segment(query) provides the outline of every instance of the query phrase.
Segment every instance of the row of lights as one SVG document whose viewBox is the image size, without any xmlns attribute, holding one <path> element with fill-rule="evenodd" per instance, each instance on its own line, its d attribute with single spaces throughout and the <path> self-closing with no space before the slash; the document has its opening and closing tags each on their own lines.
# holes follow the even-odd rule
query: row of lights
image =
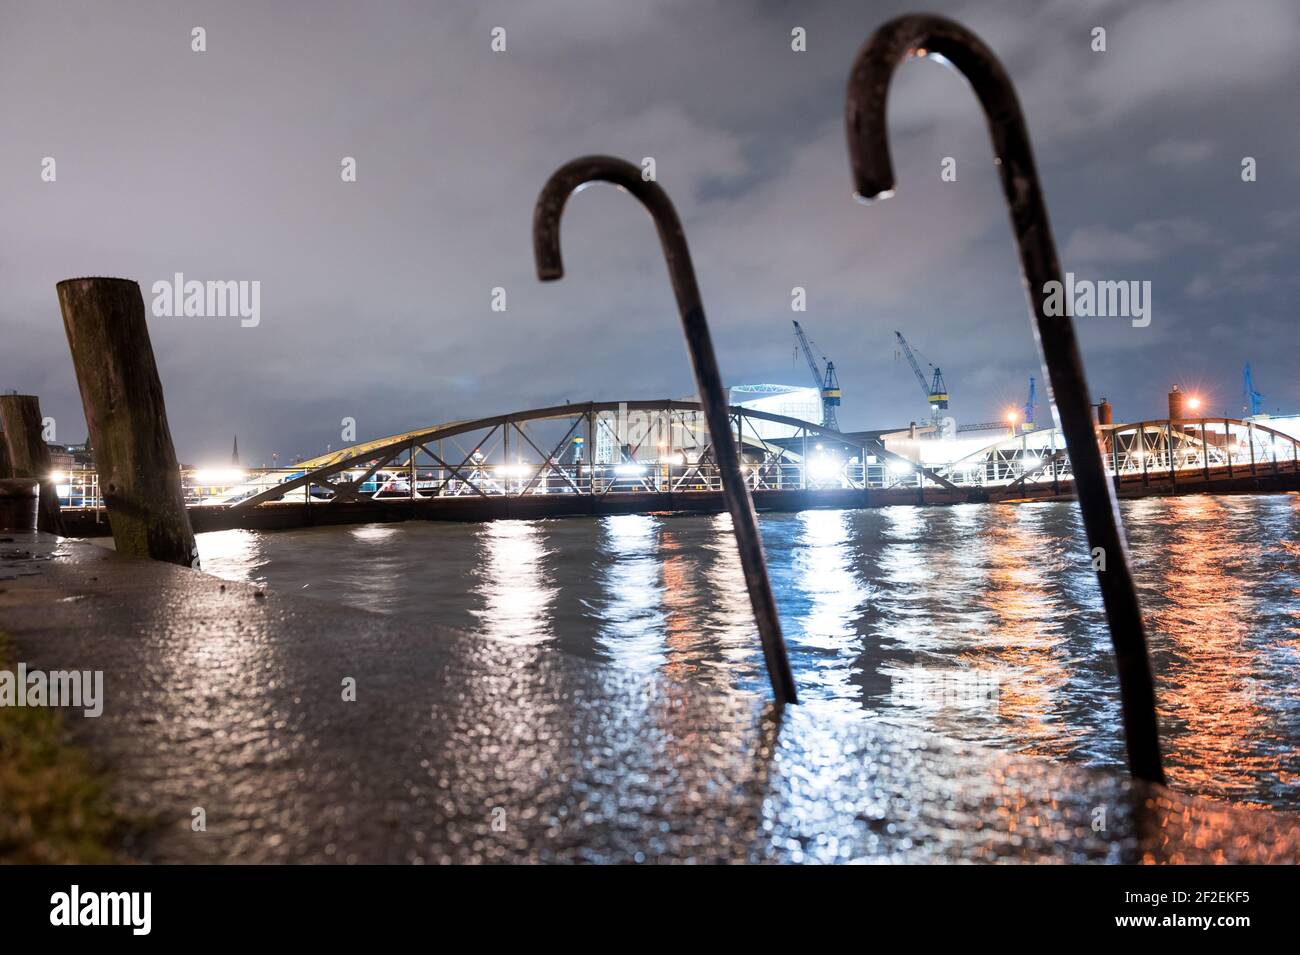
<svg viewBox="0 0 1300 955">
<path fill-rule="evenodd" d="M 1187 397 L 1185 404 L 1186 408 L 1191 411 L 1195 411 L 1200 409 L 1202 403 L 1200 398 L 1194 395 Z M 1019 422 L 1020 418 L 1019 412 L 1013 409 L 1008 411 L 1006 415 L 1007 422 L 1013 427 Z"/>
<path fill-rule="evenodd" d="M 204 469 L 194 472 L 194 484 L 201 486 L 216 486 L 238 484 L 246 478 L 246 471 L 233 469 Z M 815 479 L 831 478 L 840 471 L 841 464 L 837 459 L 820 453 L 809 461 L 809 469 Z M 529 465 L 499 465 L 495 470 L 499 477 L 525 477 L 533 472 Z M 620 477 L 643 477 L 647 469 L 644 465 L 624 463 L 613 466 L 614 473 Z M 679 453 L 660 458 L 659 463 L 674 466 L 684 466 L 686 455 Z M 69 478 L 64 471 L 53 471 L 48 478 L 53 484 L 64 484 Z M 890 462 L 890 470 L 896 473 L 909 473 L 912 469 L 911 465 L 901 462 Z M 1189 396 L 1186 400 L 1186 407 L 1192 411 L 1200 410 L 1201 400 L 1196 396 Z M 1017 410 L 1009 410 L 1005 418 L 1013 428 L 1021 420 Z M 1025 458 L 1025 466 L 1036 466 L 1038 462 Z M 817 449 L 822 450 L 822 445 L 818 444 Z"/>
<path fill-rule="evenodd" d="M 217 486 L 238 484 L 245 480 L 248 474 L 242 469 L 227 469 L 201 469 L 192 473 L 192 482 L 198 486 Z M 57 484 L 66 484 L 70 477 L 67 472 L 60 470 L 54 470 L 48 476 L 49 482 Z"/>
</svg>

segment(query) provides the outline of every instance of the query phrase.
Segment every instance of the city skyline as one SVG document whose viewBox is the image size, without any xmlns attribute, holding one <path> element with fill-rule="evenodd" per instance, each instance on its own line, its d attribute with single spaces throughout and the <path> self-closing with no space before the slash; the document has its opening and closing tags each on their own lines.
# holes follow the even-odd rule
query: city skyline
<svg viewBox="0 0 1300 955">
<path fill-rule="evenodd" d="M 900 70 L 890 100 L 899 195 L 866 207 L 853 202 L 840 113 L 847 65 L 873 25 L 909 4 L 756 4 L 742 17 L 726 5 L 659 2 L 616 14 L 572 3 L 537 12 L 498 2 L 441 8 L 312 6 L 309 20 L 257 8 L 80 11 L 76 34 L 53 43 L 68 14 L 21 3 L 0 43 L 0 112 L 10 133 L 0 157 L 6 345 L 0 387 L 39 394 L 63 444 L 86 435 L 53 284 L 76 274 L 111 274 L 138 280 L 149 307 L 155 283 L 174 277 L 260 284 L 260 318 L 151 316 L 149 324 L 179 456 L 197 464 L 226 460 L 235 434 L 250 464 L 339 447 L 341 419 L 354 418 L 360 440 L 431 423 L 571 402 L 684 396 L 695 391 L 652 226 L 627 197 L 596 188 L 574 200 L 564 223 L 569 280 L 544 286 L 534 277 L 529 230 L 535 194 L 556 165 L 588 151 L 655 160 L 656 175 L 682 214 L 726 382 L 810 385 L 789 326 L 797 318 L 840 373 L 844 430 L 903 426 L 926 417 L 925 403 L 892 338 L 896 327 L 946 375 L 958 423 L 985 421 L 1024 401 L 1028 376 L 1040 378 L 1040 414 L 1048 404 L 982 114 L 960 76 L 924 63 Z M 1300 217 L 1297 130 L 1280 122 L 1300 74 L 1290 54 L 1300 34 L 1300 15 L 1284 1 L 1262 0 L 1245 12 L 1211 3 L 1052 3 L 988 8 L 944 1 L 929 6 L 969 23 L 1000 53 L 1022 97 L 1064 268 L 1085 279 L 1151 282 L 1150 325 L 1119 318 L 1076 318 L 1094 400 L 1107 396 L 1122 421 L 1161 414 L 1171 384 L 1201 393 L 1210 412 L 1241 415 L 1241 365 L 1250 361 L 1267 411 L 1300 411 L 1291 312 Z M 1243 159 L 1255 159 L 1257 181 L 1243 182 Z M 806 51 L 791 49 L 794 29 L 805 30 Z M 805 290 L 806 311 L 791 310 L 795 289 Z M 205 50 L 193 50 L 193 28 L 204 29 Z"/>
</svg>

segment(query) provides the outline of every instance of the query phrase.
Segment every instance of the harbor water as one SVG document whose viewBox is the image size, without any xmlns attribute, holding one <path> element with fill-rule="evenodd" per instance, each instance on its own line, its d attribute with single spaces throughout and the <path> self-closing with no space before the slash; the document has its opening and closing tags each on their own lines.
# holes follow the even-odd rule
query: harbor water
<svg viewBox="0 0 1300 955">
<path fill-rule="evenodd" d="M 760 516 L 768 562 L 803 706 L 905 725 L 1025 754 L 1091 765 L 1124 763 L 1117 684 L 1091 556 L 1074 503 L 1047 503 L 808 511 Z M 540 644 L 623 667 L 739 691 L 767 692 L 767 682 L 728 517 L 655 514 L 469 524 L 418 522 L 275 532 L 227 531 L 199 536 L 203 569 L 217 576 L 466 629 L 490 638 Z M 1170 782 L 1182 791 L 1251 806 L 1300 807 L 1300 495 L 1149 498 L 1122 505 L 1151 646 Z"/>
</svg>

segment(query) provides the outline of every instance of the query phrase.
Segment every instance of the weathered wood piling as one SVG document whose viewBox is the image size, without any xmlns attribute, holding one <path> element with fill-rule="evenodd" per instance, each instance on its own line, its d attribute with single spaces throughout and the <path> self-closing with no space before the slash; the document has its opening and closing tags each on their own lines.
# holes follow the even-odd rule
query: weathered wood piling
<svg viewBox="0 0 1300 955">
<path fill-rule="evenodd" d="M 197 549 L 185 507 L 179 469 L 166 416 L 163 393 L 148 332 L 141 289 L 135 281 L 112 278 L 75 278 L 58 283 L 57 289 L 101 486 L 118 553 L 197 567 Z"/>
<path fill-rule="evenodd" d="M 65 534 L 56 487 L 51 475 L 52 465 L 49 449 L 43 437 L 43 421 L 38 397 L 33 395 L 0 395 L 0 424 L 3 428 L 4 455 L 8 472 L 0 472 L 0 477 L 8 476 L 39 481 L 39 493 L 37 526 L 40 531 L 61 535 Z"/>
</svg>

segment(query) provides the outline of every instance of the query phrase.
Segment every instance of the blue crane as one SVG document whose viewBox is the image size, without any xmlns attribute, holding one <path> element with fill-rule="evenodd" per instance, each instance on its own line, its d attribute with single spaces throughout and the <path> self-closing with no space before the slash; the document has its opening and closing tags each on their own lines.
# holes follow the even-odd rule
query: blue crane
<svg viewBox="0 0 1300 955">
<path fill-rule="evenodd" d="M 793 322 L 796 338 L 814 378 L 814 383 L 820 392 L 822 404 L 822 417 L 821 426 L 835 431 L 839 431 L 835 408 L 841 404 L 841 392 L 833 362 L 824 356 L 825 368 L 823 372 L 814 354 L 812 346 L 797 320 Z"/>
<path fill-rule="evenodd" d="M 1246 363 L 1243 370 L 1244 390 L 1250 417 L 1258 416 L 1265 396 L 1257 391 L 1253 385 L 1251 368 L 1250 364 Z"/>
<path fill-rule="evenodd" d="M 1031 376 L 1029 379 L 1028 396 L 1027 401 L 1023 409 L 1023 423 L 1022 428 L 1026 431 L 1033 430 L 1035 426 L 1036 396 L 1035 378 Z"/>
</svg>

